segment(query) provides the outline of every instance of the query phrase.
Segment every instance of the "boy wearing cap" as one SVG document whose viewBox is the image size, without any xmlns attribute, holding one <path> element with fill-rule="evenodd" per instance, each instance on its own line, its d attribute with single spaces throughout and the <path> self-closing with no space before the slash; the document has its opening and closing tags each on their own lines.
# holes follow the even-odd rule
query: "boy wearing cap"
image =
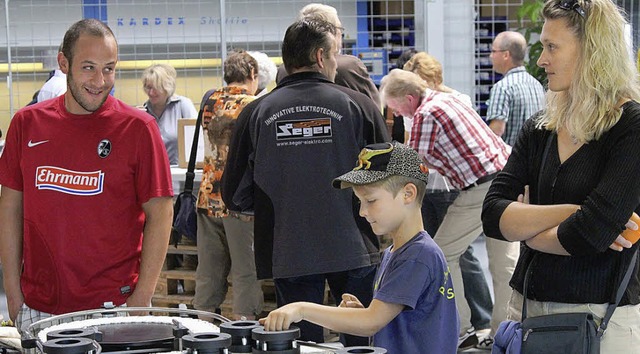
<svg viewBox="0 0 640 354">
<path fill-rule="evenodd" d="M 373 345 L 387 349 L 391 353 L 415 353 L 427 351 L 437 353 L 456 353 L 459 327 L 453 288 L 444 254 L 424 229 L 421 214 L 421 204 L 428 178 L 428 170 L 414 150 L 402 144 L 395 142 L 368 145 L 360 153 L 357 168 L 335 179 L 332 184 L 337 188 L 351 188 L 360 202 L 360 215 L 366 218 L 376 235 L 389 235 L 394 243 L 384 251 L 383 258 L 375 278 L 374 289 L 374 299 L 366 309 L 354 295 L 344 294 L 338 308 L 303 302 L 291 303 L 271 312 L 268 317 L 260 320 L 267 331 L 288 329 L 291 323 L 305 320 L 338 332 L 362 336 L 373 336 Z"/>
</svg>

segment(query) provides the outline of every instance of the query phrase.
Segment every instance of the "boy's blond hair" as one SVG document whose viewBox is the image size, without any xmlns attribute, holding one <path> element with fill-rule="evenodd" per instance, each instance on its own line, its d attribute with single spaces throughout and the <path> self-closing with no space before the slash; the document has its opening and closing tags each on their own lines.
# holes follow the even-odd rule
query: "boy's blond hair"
<svg viewBox="0 0 640 354">
<path fill-rule="evenodd" d="M 368 184 L 361 185 L 357 185 L 344 182 L 343 187 L 348 187 L 352 188 L 355 186 L 361 186 L 373 188 L 381 188 L 391 193 L 395 197 L 407 184 L 411 183 L 415 185 L 417 190 L 416 197 L 417 204 L 421 207 L 423 199 L 426 193 L 426 184 L 422 181 L 415 178 L 402 176 L 398 175 L 393 175 L 382 180 Z"/>
</svg>

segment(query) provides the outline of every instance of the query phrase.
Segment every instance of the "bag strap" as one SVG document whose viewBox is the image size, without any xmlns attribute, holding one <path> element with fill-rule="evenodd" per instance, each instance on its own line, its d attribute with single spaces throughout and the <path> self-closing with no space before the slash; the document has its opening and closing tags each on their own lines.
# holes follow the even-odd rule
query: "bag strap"
<svg viewBox="0 0 640 354">
<path fill-rule="evenodd" d="M 634 269 L 637 261 L 638 251 L 636 250 L 633 255 L 624 277 L 619 286 L 617 290 L 616 296 L 615 303 L 610 303 L 607 309 L 606 313 L 601 322 L 597 332 L 597 337 L 601 337 L 606 329 L 609 321 L 612 316 L 614 311 L 617 307 L 621 300 L 626 290 Z"/>
<path fill-rule="evenodd" d="M 202 124 L 204 109 L 205 105 L 211 100 L 211 96 L 217 89 L 209 89 L 203 96 L 197 118 L 196 123 L 192 144 L 188 166 L 186 174 L 185 183 L 183 191 L 193 193 L 193 183 L 195 176 L 194 172 L 198 145 L 200 128 Z"/>
<path fill-rule="evenodd" d="M 193 189 L 193 184 L 195 176 L 195 173 L 194 173 L 198 146 L 199 134 L 203 114 L 203 110 L 200 108 L 197 118 L 196 123 L 192 145 L 186 175 L 184 188 L 184 192 L 192 193 Z"/>
<path fill-rule="evenodd" d="M 543 153 L 538 175 L 537 184 L 537 202 L 540 203 L 541 197 L 540 193 L 541 189 L 541 183 L 543 170 L 546 164 L 549 149 L 553 141 L 553 137 L 554 133 L 550 132 L 547 138 L 545 146 Z M 532 270 L 532 265 L 537 257 L 538 253 L 536 252 L 533 257 L 526 270 L 523 288 L 522 322 L 527 316 L 527 309 L 526 305 L 527 293 L 528 284 Z"/>
<path fill-rule="evenodd" d="M 527 294 L 528 284 L 531 276 L 533 263 L 534 263 L 537 258 L 538 254 L 537 251 L 532 258 L 531 262 L 530 262 L 526 272 L 523 287 L 523 301 L 521 315 L 521 322 L 523 322 L 527 317 L 527 304 L 526 306 Z"/>
</svg>

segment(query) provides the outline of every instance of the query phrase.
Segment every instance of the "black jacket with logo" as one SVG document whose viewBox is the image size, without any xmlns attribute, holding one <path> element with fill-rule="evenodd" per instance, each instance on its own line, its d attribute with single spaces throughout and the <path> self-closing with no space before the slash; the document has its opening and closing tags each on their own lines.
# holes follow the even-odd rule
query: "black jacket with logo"
<svg viewBox="0 0 640 354">
<path fill-rule="evenodd" d="M 337 190 L 330 185 L 334 178 L 350 170 L 355 166 L 359 152 L 364 145 L 391 140 L 379 108 L 365 95 L 333 83 L 318 72 L 304 72 L 288 76 L 269 94 L 247 105 L 238 117 L 222 182 L 222 197 L 229 210 L 244 212 L 255 212 L 255 253 L 258 278 L 283 278 L 344 271 L 379 263 L 378 241 L 365 220 L 358 216 L 358 208 L 351 190 Z"/>
</svg>

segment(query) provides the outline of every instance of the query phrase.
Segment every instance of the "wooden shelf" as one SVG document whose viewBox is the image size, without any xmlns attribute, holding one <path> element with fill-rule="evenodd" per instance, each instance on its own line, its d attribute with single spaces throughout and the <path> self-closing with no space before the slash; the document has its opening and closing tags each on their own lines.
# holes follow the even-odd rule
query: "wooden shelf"
<svg viewBox="0 0 640 354">
<path fill-rule="evenodd" d="M 173 308 L 178 307 L 179 304 L 184 304 L 189 308 L 193 308 L 193 298 L 195 294 L 195 272 L 194 265 L 190 268 L 179 267 L 180 262 L 184 265 L 185 261 L 179 262 L 177 260 L 180 256 L 189 257 L 197 257 L 197 245 L 183 244 L 180 243 L 176 245 L 169 245 L 167 252 L 167 257 L 163 266 L 163 269 L 159 277 L 152 301 L 153 306 Z M 264 306 L 263 311 L 268 312 L 276 309 L 275 290 L 273 280 L 264 280 L 262 288 L 264 295 Z M 233 303 L 233 288 L 231 280 L 229 280 L 227 296 L 224 301 L 220 306 L 223 316 L 230 317 L 232 313 Z"/>
</svg>

